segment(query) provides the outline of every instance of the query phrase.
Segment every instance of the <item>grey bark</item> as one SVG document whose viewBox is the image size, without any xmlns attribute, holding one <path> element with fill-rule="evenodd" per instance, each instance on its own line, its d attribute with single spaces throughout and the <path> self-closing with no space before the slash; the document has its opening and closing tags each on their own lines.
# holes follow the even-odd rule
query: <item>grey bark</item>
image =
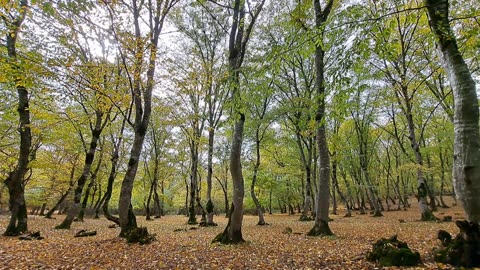
<svg viewBox="0 0 480 270">
<path fill-rule="evenodd" d="M 133 123 L 134 137 L 130 152 L 130 156 L 127 169 L 122 182 L 119 201 L 119 218 L 121 230 L 120 236 L 124 236 L 128 231 L 137 229 L 136 219 L 131 205 L 132 191 L 143 145 L 151 114 L 152 96 L 156 66 L 159 37 L 163 27 L 165 18 L 177 0 L 156 1 L 154 6 L 153 1 L 149 1 L 147 5 L 142 5 L 143 1 L 132 0 L 131 10 L 133 14 L 134 31 L 135 41 L 134 70 L 130 78 L 132 82 L 131 87 L 135 114 L 135 118 Z M 150 19 L 148 25 L 148 44 L 144 44 L 144 38 L 141 32 L 141 14 L 145 11 L 141 9 L 145 7 Z M 145 65 L 147 66 L 146 71 L 146 82 L 142 83 L 142 71 Z M 148 52 L 148 62 L 144 58 L 144 51 L 146 48 Z M 121 52 L 124 61 L 124 65 L 127 65 L 123 52 Z"/>
<path fill-rule="evenodd" d="M 240 108 L 241 97 L 240 88 L 240 71 L 245 55 L 247 45 L 255 23 L 263 7 L 265 0 L 262 0 L 254 10 L 247 13 L 246 8 L 246 3 L 241 0 L 235 0 L 233 6 L 232 25 L 230 30 L 229 43 L 229 72 L 231 87 L 231 94 L 235 107 L 233 113 L 235 120 L 233 130 L 231 151 L 230 154 L 230 168 L 233 185 L 233 195 L 228 224 L 223 233 L 216 236 L 213 241 L 217 242 L 233 244 L 244 242 L 242 234 L 243 210 L 244 184 L 241 162 L 241 153 L 243 138 L 245 119 L 245 114 Z M 251 16 L 249 24 L 245 26 L 246 14 Z"/>
<path fill-rule="evenodd" d="M 436 37 L 438 46 L 441 52 L 448 76 L 454 95 L 454 145 L 453 178 L 456 196 L 462 203 L 468 220 L 474 223 L 480 224 L 480 185 L 480 146 L 479 123 L 479 113 L 478 102 L 475 83 L 469 70 L 459 50 L 454 33 L 450 25 L 449 18 L 449 5 L 448 0 L 425 0 L 430 21 L 430 25 Z"/>
<path fill-rule="evenodd" d="M 315 60 L 317 105 L 318 106 L 315 120 L 317 129 L 316 136 L 319 157 L 318 188 L 318 192 L 316 198 L 316 213 L 314 227 L 309 231 L 308 235 L 331 235 L 333 234 L 328 225 L 329 219 L 330 180 L 330 159 L 326 135 L 325 114 L 325 86 L 324 67 L 325 69 L 324 56 L 325 52 L 319 42 L 317 42 L 315 52 Z M 316 28 L 321 29 L 326 22 L 333 6 L 333 0 L 329 0 L 323 11 L 319 0 L 314 0 L 315 20 L 315 24 Z"/>
</svg>

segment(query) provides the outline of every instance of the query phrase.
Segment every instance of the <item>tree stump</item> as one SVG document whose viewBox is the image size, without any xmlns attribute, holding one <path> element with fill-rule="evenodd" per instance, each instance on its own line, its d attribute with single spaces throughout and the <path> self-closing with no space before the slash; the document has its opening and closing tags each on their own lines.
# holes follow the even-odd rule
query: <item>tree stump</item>
<svg viewBox="0 0 480 270">
<path fill-rule="evenodd" d="M 373 246 L 373 250 L 367 254 L 367 260 L 378 263 L 382 266 L 413 266 L 417 265 L 421 263 L 420 254 L 411 250 L 406 243 L 398 240 L 396 234 L 389 239 L 383 238 L 377 241 Z"/>
<path fill-rule="evenodd" d="M 479 224 L 474 223 L 467 221 L 456 221 L 456 225 L 460 229 L 460 233 L 453 239 L 449 232 L 440 230 L 437 237 L 441 242 L 441 247 L 434 251 L 434 260 L 441 263 L 448 264 L 458 267 L 480 267 L 480 235 Z"/>
</svg>

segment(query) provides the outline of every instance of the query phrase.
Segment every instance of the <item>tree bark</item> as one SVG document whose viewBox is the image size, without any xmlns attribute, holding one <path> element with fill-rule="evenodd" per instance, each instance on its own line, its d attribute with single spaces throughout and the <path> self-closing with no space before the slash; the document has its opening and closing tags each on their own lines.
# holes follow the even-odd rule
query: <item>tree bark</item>
<svg viewBox="0 0 480 270">
<path fill-rule="evenodd" d="M 85 160 L 81 176 L 77 179 L 77 186 L 74 192 L 74 203 L 69 209 L 65 218 L 61 224 L 55 227 L 57 229 L 69 229 L 74 219 L 78 214 L 81 209 L 81 200 L 82 196 L 83 188 L 90 173 L 92 164 L 94 160 L 97 144 L 104 126 L 102 123 L 103 119 L 103 113 L 99 111 L 96 111 L 96 118 L 94 127 L 91 131 L 92 135 L 89 148 L 86 154 Z"/>
<path fill-rule="evenodd" d="M 143 5 L 143 1 L 132 0 L 131 10 L 133 17 L 135 44 L 134 53 L 133 74 L 131 87 L 133 103 L 135 114 L 133 125 L 134 137 L 130 152 L 130 156 L 127 169 L 122 182 L 119 201 L 119 218 L 121 230 L 120 236 L 124 237 L 130 230 L 137 230 L 136 220 L 131 203 L 133 187 L 143 145 L 150 119 L 151 114 L 152 96 L 156 66 L 159 37 L 163 27 L 165 18 L 171 9 L 177 1 L 173 0 L 161 1 L 148 1 L 148 5 Z M 142 34 L 142 16 L 145 11 L 150 18 L 147 30 L 147 44 L 145 44 L 145 38 Z M 142 70 L 146 70 L 145 78 L 147 82 L 142 82 Z M 148 60 L 143 59 L 148 51 Z M 121 52 L 124 60 L 126 56 Z M 123 65 L 128 65 L 125 61 Z"/>
<path fill-rule="evenodd" d="M 252 181 L 250 189 L 251 196 L 253 201 L 254 201 L 257 213 L 259 219 L 257 225 L 266 225 L 266 222 L 265 222 L 263 210 L 257 197 L 256 198 L 255 190 L 255 186 L 257 179 L 258 171 L 261 163 L 260 146 L 260 140 L 259 131 L 257 128 L 256 133 L 256 137 L 255 141 L 256 147 L 256 161 L 253 170 L 253 174 Z"/>
<path fill-rule="evenodd" d="M 232 205 L 230 209 L 229 221 L 224 232 L 216 236 L 213 241 L 228 244 L 236 244 L 244 242 L 242 234 L 243 210 L 244 184 L 241 162 L 241 153 L 243 138 L 245 119 L 245 114 L 241 108 L 240 77 L 240 69 L 242 65 L 246 51 L 246 47 L 248 43 L 254 25 L 263 7 L 265 0 L 262 0 L 256 8 L 252 11 L 247 12 L 245 7 L 246 3 L 241 0 L 234 0 L 232 23 L 229 39 L 229 73 L 231 85 L 231 94 L 235 108 L 233 114 L 235 121 L 233 129 L 232 144 L 230 155 L 230 168 L 233 185 L 233 192 Z M 245 14 L 251 15 L 251 19 L 248 25 L 245 25 Z"/>
<path fill-rule="evenodd" d="M 462 203 L 468 220 L 476 224 L 480 224 L 480 200 L 478 194 L 480 194 L 480 146 L 479 123 L 479 113 L 478 102 L 475 83 L 469 70 L 459 50 L 454 33 L 449 22 L 449 5 L 448 0 L 425 0 L 430 21 L 430 25 L 436 37 L 438 45 L 442 54 L 444 63 L 454 95 L 454 145 L 453 178 L 456 196 Z"/>
<path fill-rule="evenodd" d="M 45 218 L 52 218 L 53 213 L 54 213 L 65 200 L 70 193 L 74 185 L 74 178 L 75 170 L 76 168 L 74 164 L 72 164 L 72 168 L 70 172 L 70 177 L 69 186 L 67 190 L 60 198 L 56 204 L 49 210 L 45 216 Z"/>
<path fill-rule="evenodd" d="M 319 157 L 318 188 L 318 193 L 316 197 L 316 211 L 314 227 L 309 231 L 308 235 L 316 236 L 321 235 L 331 235 L 333 234 L 328 225 L 329 219 L 330 179 L 330 160 L 328 146 L 326 136 L 325 111 L 325 88 L 324 69 L 325 65 L 324 60 L 324 56 L 325 52 L 319 42 L 316 42 L 315 57 L 316 85 L 317 110 L 315 119 L 317 131 L 316 136 Z M 333 4 L 333 0 L 329 0 L 324 10 L 323 11 L 319 0 L 314 0 L 315 20 L 315 26 L 320 32 L 329 15 Z M 319 38 L 323 38 L 322 34 Z"/>
<path fill-rule="evenodd" d="M 6 42 L 9 63 L 14 71 L 15 83 L 18 96 L 18 105 L 17 110 L 19 117 L 19 129 L 20 141 L 18 161 L 14 170 L 8 174 L 5 183 L 8 189 L 9 197 L 9 206 L 11 213 L 10 219 L 4 234 L 6 236 L 12 236 L 21 234 L 28 230 L 27 217 L 27 211 L 24 192 L 24 177 L 28 169 L 30 159 L 31 137 L 29 101 L 29 94 L 23 80 L 24 76 L 22 69 L 17 60 L 16 44 L 17 38 L 28 8 L 28 1 L 22 0 L 19 3 L 19 14 L 10 22 L 5 21 L 7 29 Z"/>
</svg>

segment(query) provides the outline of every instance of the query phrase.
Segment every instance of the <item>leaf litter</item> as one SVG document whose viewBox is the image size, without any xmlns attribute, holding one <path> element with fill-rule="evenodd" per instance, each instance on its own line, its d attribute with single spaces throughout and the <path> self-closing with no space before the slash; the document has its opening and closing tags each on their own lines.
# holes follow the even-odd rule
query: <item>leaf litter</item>
<svg viewBox="0 0 480 270">
<path fill-rule="evenodd" d="M 125 240 L 118 237 L 120 228 L 108 228 L 111 223 L 105 219 L 87 219 L 83 222 L 73 222 L 71 230 L 57 230 L 53 229 L 62 219 L 45 219 L 41 217 L 29 217 L 29 231 L 40 231 L 44 240 L 22 241 L 15 237 L 0 236 L 0 269 L 381 269 L 366 259 L 366 255 L 376 240 L 397 234 L 398 238 L 420 253 L 423 264 L 412 269 L 448 269 L 449 265 L 438 265 L 433 261 L 432 250 L 438 246 L 437 234 L 440 229 L 455 234 L 459 231 L 453 222 L 419 222 L 419 210 L 414 207 L 406 211 L 398 211 L 384 212 L 384 217 L 376 218 L 356 213 L 350 218 L 344 218 L 341 211 L 336 215 L 331 215 L 330 227 L 336 236 L 324 237 L 311 237 L 306 235 L 313 225 L 313 221 L 299 222 L 299 215 L 290 216 L 281 214 L 266 215 L 269 226 L 257 226 L 257 216 L 244 216 L 243 237 L 247 242 L 239 245 L 227 246 L 210 243 L 213 238 L 225 228 L 227 221 L 223 216 L 215 216 L 218 227 L 200 227 L 196 230 L 175 230 L 179 228 L 187 228 L 185 216 L 167 216 L 147 222 L 142 216 L 136 218 L 140 226 L 146 226 L 149 232 L 156 234 L 156 241 L 149 245 L 127 244 Z M 435 214 L 439 217 L 450 215 L 456 219 L 463 219 L 463 211 L 459 206 L 441 210 Z M 74 238 L 75 233 L 80 230 L 97 231 L 97 236 Z M 0 232 L 2 234 L 8 222 L 7 216 L 0 216 Z M 286 228 L 290 228 L 291 233 L 285 233 Z"/>
</svg>

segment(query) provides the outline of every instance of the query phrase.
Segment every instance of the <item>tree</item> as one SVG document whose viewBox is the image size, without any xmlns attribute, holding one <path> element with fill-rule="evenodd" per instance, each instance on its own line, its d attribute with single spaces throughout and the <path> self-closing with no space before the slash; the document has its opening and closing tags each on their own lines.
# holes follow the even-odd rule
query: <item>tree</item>
<svg viewBox="0 0 480 270">
<path fill-rule="evenodd" d="M 420 14 L 413 11 L 405 11 L 400 13 L 396 13 L 390 17 L 382 24 L 377 26 L 376 31 L 369 31 L 374 37 L 376 45 L 374 50 L 379 60 L 374 61 L 374 66 L 382 72 L 387 83 L 391 85 L 396 102 L 401 113 L 400 114 L 404 119 L 408 131 L 406 136 L 413 152 L 413 159 L 416 165 L 417 185 L 417 197 L 419 202 L 421 213 L 421 219 L 427 221 L 436 219 L 432 212 L 435 208 L 435 202 L 431 186 L 429 186 L 424 170 L 424 157 L 421 150 L 421 145 L 423 133 L 421 131 L 422 125 L 418 124 L 420 116 L 415 114 L 415 102 L 418 102 L 418 97 L 424 86 L 424 77 L 430 77 L 431 74 L 423 75 L 419 72 L 412 72 L 415 65 L 419 71 L 430 65 L 418 60 L 417 52 L 423 45 L 418 35 L 421 29 L 426 26 L 424 22 L 425 18 Z M 394 10 L 399 10 L 403 8 L 408 8 L 413 2 L 402 3 L 393 1 L 392 3 Z M 408 154 L 407 148 L 403 146 L 403 140 L 397 136 L 397 140 L 405 154 Z M 374 12 L 379 7 L 374 3 Z M 429 197 L 431 201 L 429 206 L 427 199 Z"/>
<path fill-rule="evenodd" d="M 315 55 L 315 66 L 316 74 L 315 81 L 317 104 L 317 110 L 315 119 L 317 131 L 316 136 L 319 158 L 318 175 L 318 192 L 316 197 L 315 222 L 314 227 L 309 231 L 308 235 L 331 235 L 333 234 L 328 225 L 329 218 L 330 182 L 330 160 L 326 135 L 325 106 L 325 98 L 326 94 L 325 87 L 325 67 L 324 58 L 325 52 L 321 42 L 316 42 Z M 314 0 L 315 20 L 315 28 L 319 35 L 317 38 L 322 39 L 323 37 L 324 28 L 333 6 L 333 0 L 329 0 L 323 9 L 319 0 Z"/>
<path fill-rule="evenodd" d="M 443 60 L 454 95 L 454 146 L 453 179 L 457 198 L 462 201 L 468 220 L 473 223 L 480 224 L 480 200 L 478 196 L 480 189 L 480 145 L 479 122 L 479 113 L 478 102 L 475 83 L 469 70 L 458 47 L 455 35 L 450 25 L 449 16 L 449 4 L 448 0 L 425 0 L 430 21 L 431 28 L 437 39 L 437 43 L 442 55 Z"/>
<path fill-rule="evenodd" d="M 245 56 L 248 42 L 252 33 L 255 24 L 266 0 L 259 1 L 255 7 L 248 6 L 252 10 L 248 10 L 245 1 L 239 0 L 235 0 L 233 7 L 232 22 L 228 44 L 228 62 L 229 82 L 231 97 L 233 105 L 233 112 L 232 117 L 234 120 L 230 157 L 230 168 L 233 185 L 233 192 L 232 205 L 230 211 L 229 220 L 224 232 L 216 236 L 213 241 L 228 244 L 235 244 L 244 242 L 242 234 L 244 183 L 241 162 L 241 153 L 245 120 L 245 113 L 242 104 L 240 82 L 240 75 L 241 69 Z"/>
<path fill-rule="evenodd" d="M 153 1 L 146 2 L 137 0 L 133 0 L 130 6 L 126 3 L 104 2 L 111 17 L 116 41 L 119 45 L 119 53 L 128 72 L 129 85 L 133 102 L 134 119 L 131 123 L 134 133 L 134 137 L 130 152 L 130 156 L 127 169 L 122 182 L 119 203 L 119 218 L 121 229 L 120 236 L 125 236 L 129 231 L 138 229 L 131 202 L 133 186 L 139 163 L 143 145 L 151 114 L 152 96 L 157 60 L 158 46 L 165 19 L 169 12 L 179 0 Z M 125 16 L 120 14 L 125 11 L 129 12 L 133 26 L 134 32 L 129 34 L 128 24 L 122 24 Z M 129 37 L 120 41 L 120 35 Z M 128 45 L 134 44 L 133 49 Z M 130 56 L 126 52 L 131 52 Z"/>
<path fill-rule="evenodd" d="M 3 235 L 9 236 L 18 235 L 28 230 L 27 219 L 27 209 L 24 195 L 25 191 L 24 182 L 24 177 L 28 169 L 30 158 L 30 151 L 32 140 L 30 122 L 29 97 L 24 70 L 17 56 L 17 42 L 20 32 L 21 27 L 28 11 L 28 0 L 20 0 L 12 6 L 9 6 L 13 3 L 3 3 L 1 17 L 7 30 L 5 34 L 7 53 L 7 59 L 5 59 L 9 66 L 10 72 L 12 72 L 12 79 L 9 83 L 15 87 L 18 95 L 18 105 L 17 110 L 19 117 L 19 126 L 18 130 L 20 137 L 20 141 L 18 157 L 18 161 L 13 171 L 10 172 L 4 182 L 8 188 L 9 196 L 9 208 L 11 212 L 10 221 Z"/>
<path fill-rule="evenodd" d="M 261 163 L 261 151 L 260 147 L 261 143 L 264 139 L 267 131 L 272 122 L 272 119 L 267 119 L 271 116 L 268 116 L 272 101 L 272 97 L 269 93 L 255 94 L 251 94 L 256 98 L 252 98 L 257 101 L 253 103 L 250 107 L 250 111 L 251 115 L 254 119 L 253 123 L 254 127 L 253 126 L 255 149 L 255 156 L 254 160 L 252 182 L 251 181 L 250 191 L 253 202 L 254 201 L 257 213 L 259 220 L 257 225 L 268 225 L 265 221 L 262 207 L 255 193 L 255 186 L 258 178 L 258 174 Z M 260 91 L 267 91 L 261 87 Z M 270 88 L 270 85 L 267 85 L 266 88 Z M 266 94 L 266 96 L 262 96 L 262 94 Z"/>
</svg>

